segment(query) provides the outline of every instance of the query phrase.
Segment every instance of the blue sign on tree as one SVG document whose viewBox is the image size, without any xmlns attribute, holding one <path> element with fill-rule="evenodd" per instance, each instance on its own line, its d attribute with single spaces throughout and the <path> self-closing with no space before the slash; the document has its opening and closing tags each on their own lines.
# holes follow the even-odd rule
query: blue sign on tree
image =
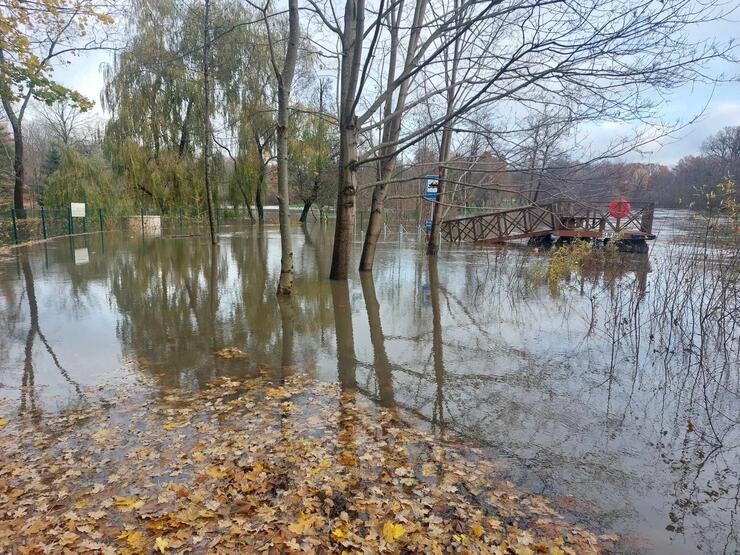
<svg viewBox="0 0 740 555">
<path fill-rule="evenodd" d="M 439 190 L 439 183 L 440 177 L 437 175 L 429 175 L 425 177 L 425 198 L 431 200 L 436 200 Z"/>
<path fill-rule="evenodd" d="M 426 230 L 427 232 L 431 232 L 432 230 L 433 222 L 431 219 L 427 219 L 426 222 Z"/>
</svg>

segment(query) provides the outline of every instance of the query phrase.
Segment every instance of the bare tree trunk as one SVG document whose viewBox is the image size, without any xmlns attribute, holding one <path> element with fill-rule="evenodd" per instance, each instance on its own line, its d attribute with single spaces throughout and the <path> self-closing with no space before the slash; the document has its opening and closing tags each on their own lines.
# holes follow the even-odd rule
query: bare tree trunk
<svg viewBox="0 0 740 555">
<path fill-rule="evenodd" d="M 290 231 L 290 220 L 288 160 L 288 142 L 287 137 L 289 102 L 297 58 L 298 42 L 300 32 L 299 21 L 298 0 L 289 0 L 289 30 L 288 43 L 283 68 L 279 70 L 273 54 L 272 62 L 278 83 L 278 109 L 277 138 L 279 223 L 281 239 L 281 271 L 277 291 L 277 295 L 288 295 L 292 294 L 293 276 L 293 260 L 292 239 Z M 273 53 L 272 43 L 270 38 L 270 49 Z"/>
<path fill-rule="evenodd" d="M 438 253 L 440 241 L 440 232 L 439 227 L 442 215 L 442 201 L 444 197 L 446 175 L 447 171 L 446 166 L 450 153 L 454 122 L 452 118 L 455 111 L 455 99 L 457 91 L 457 73 L 461 55 L 460 40 L 459 36 L 454 42 L 451 72 L 447 75 L 446 105 L 446 115 L 448 119 L 444 126 L 441 140 L 439 156 L 439 179 L 437 196 L 433 207 L 432 220 L 432 226 L 429 236 L 427 251 L 428 255 L 434 256 Z M 460 6 L 456 0 L 455 5 L 456 9 Z M 447 69 L 447 60 L 445 60 L 445 69 Z"/>
<path fill-rule="evenodd" d="M 337 280 L 347 280 L 351 251 L 356 193 L 356 179 L 357 143 L 356 131 L 355 126 L 351 123 L 340 126 L 340 133 L 339 182 L 336 215 L 335 234 L 330 279 Z"/>
<path fill-rule="evenodd" d="M 432 222 L 432 228 L 430 232 L 427 249 L 427 254 L 433 256 L 438 253 L 440 241 L 440 235 L 439 226 L 442 215 L 442 201 L 445 187 L 446 169 L 445 165 L 449 156 L 450 146 L 452 134 L 452 129 L 447 125 L 443 132 L 439 158 L 440 162 L 438 171 L 439 175 L 438 193 L 433 207 Z"/>
<path fill-rule="evenodd" d="M 383 228 L 384 219 L 383 221 L 384 204 L 386 196 L 386 183 L 381 183 L 374 187 L 371 204 L 371 209 L 368 221 L 368 225 L 365 236 L 359 269 L 362 273 L 372 271 L 378 241 Z"/>
<path fill-rule="evenodd" d="M 261 224 L 264 223 L 264 205 L 262 195 L 263 192 L 264 172 L 260 171 L 259 181 L 257 187 L 255 195 L 255 203 L 257 211 L 259 223 Z"/>
<path fill-rule="evenodd" d="M 384 205 L 387 195 L 387 183 L 395 167 L 396 154 L 388 154 L 387 158 L 381 160 L 379 182 L 373 190 L 371 209 L 360 262 L 360 271 L 372 271 L 377 244 L 384 224 Z M 387 97 L 384 107 L 384 114 L 387 118 L 395 110 L 397 117 L 389 118 L 384 126 L 382 138 L 382 143 L 393 143 L 399 139 L 401 128 L 401 114 L 405 106 L 411 80 L 406 80 L 400 88 L 394 110 L 392 102 L 393 94 Z M 416 0 L 413 28 L 408 41 L 406 58 L 403 70 L 406 71 L 413 65 L 427 5 L 427 0 Z M 391 49 L 389 65 L 387 86 L 390 90 L 396 77 L 396 54 L 399 44 L 399 23 L 403 10 L 403 2 L 397 8 L 395 15 L 395 21 L 391 21 Z M 388 149 L 392 151 L 396 148 L 392 146 Z"/>
<path fill-rule="evenodd" d="M 23 159 L 24 155 L 24 146 L 22 130 L 20 122 L 12 125 L 13 130 L 14 144 L 14 208 L 19 211 L 16 216 L 20 218 L 25 218 L 24 203 L 25 168 Z"/>
<path fill-rule="evenodd" d="M 14 140 L 14 208 L 20 211 L 16 216 L 20 218 L 25 218 L 24 205 L 25 169 L 23 157 L 24 155 L 24 146 L 22 130 L 22 123 L 26 108 L 32 95 L 34 89 L 32 84 L 25 96 L 22 104 L 16 113 L 13 104 L 6 95 L 0 94 L 0 99 L 5 112 L 12 127 Z M 5 61 L 4 51 L 0 47 L 0 64 Z"/>
<path fill-rule="evenodd" d="M 215 230 L 213 210 L 213 197 L 210 176 L 211 134 L 210 113 L 209 74 L 210 39 L 209 35 L 210 13 L 210 0 L 204 0 L 205 4 L 203 33 L 204 41 L 203 51 L 204 55 L 203 65 L 204 79 L 204 175 L 207 203 L 208 218 L 211 244 L 215 245 L 217 241 Z"/>
<path fill-rule="evenodd" d="M 307 200 L 309 201 L 304 201 L 304 204 L 299 221 L 300 222 L 304 224 L 307 222 L 307 216 L 311 207 L 313 203 L 311 200 Z"/>
<path fill-rule="evenodd" d="M 347 280 L 351 251 L 355 202 L 357 187 L 357 119 L 355 115 L 355 100 L 362 61 L 365 4 L 363 0 L 346 0 L 344 12 L 344 29 L 342 35 L 342 52 L 339 91 L 339 122 L 340 144 L 338 185 L 335 234 L 330 278 L 334 280 Z"/>
</svg>

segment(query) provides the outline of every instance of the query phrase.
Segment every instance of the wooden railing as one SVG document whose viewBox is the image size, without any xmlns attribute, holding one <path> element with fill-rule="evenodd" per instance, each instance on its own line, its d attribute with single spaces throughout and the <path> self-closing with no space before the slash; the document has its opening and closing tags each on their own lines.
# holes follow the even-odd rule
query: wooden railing
<svg viewBox="0 0 740 555">
<path fill-rule="evenodd" d="M 605 235 L 627 232 L 639 233 L 648 235 L 652 233 L 654 207 L 652 203 L 632 204 L 630 213 L 622 218 L 616 218 L 610 215 L 609 203 L 598 203 L 590 205 L 569 200 L 540 205 L 533 205 L 499 211 L 468 217 L 446 220 L 441 223 L 440 229 L 443 240 L 454 242 L 476 242 L 483 241 L 500 242 L 549 235 L 563 235 L 587 237 L 601 237 Z"/>
</svg>

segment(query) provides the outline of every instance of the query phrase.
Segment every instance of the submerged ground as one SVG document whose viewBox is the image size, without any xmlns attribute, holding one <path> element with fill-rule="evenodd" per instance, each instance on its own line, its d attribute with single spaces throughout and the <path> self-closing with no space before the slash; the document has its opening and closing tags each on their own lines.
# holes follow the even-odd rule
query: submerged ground
<svg viewBox="0 0 740 555">
<path fill-rule="evenodd" d="M 685 250 L 687 214 L 663 213 L 656 218 L 659 240 L 650 254 L 601 258 L 552 279 L 550 254 L 517 247 L 449 247 L 431 265 L 413 234 L 385 236 L 374 275 L 343 284 L 327 281 L 332 229 L 316 225 L 295 229 L 297 280 L 293 300 L 276 302 L 274 293 L 279 265 L 279 237 L 275 228 L 224 227 L 214 252 L 203 236 L 169 238 L 111 234 L 59 239 L 19 250 L 0 264 L 1 341 L 0 346 L 0 550 L 57 546 L 142 550 L 217 549 L 335 549 L 431 550 L 432 541 L 445 548 L 491 551 L 507 542 L 521 552 L 611 551 L 657 553 L 734 553 L 738 547 L 739 387 L 736 280 L 728 279 L 723 266 L 700 261 L 721 259 L 727 252 Z M 215 354 L 231 346 L 238 350 L 225 358 Z"/>
</svg>

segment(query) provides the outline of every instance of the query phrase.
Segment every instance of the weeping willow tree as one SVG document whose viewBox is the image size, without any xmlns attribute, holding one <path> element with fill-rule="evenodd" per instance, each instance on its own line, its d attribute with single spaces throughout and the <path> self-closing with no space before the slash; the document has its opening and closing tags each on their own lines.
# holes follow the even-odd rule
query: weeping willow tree
<svg viewBox="0 0 740 555">
<path fill-rule="evenodd" d="M 105 133 L 104 149 L 115 172 L 122 176 L 127 189 L 141 206 L 153 206 L 164 212 L 179 206 L 203 206 L 205 195 L 202 173 L 203 131 L 203 91 L 198 69 L 202 64 L 202 7 L 195 4 L 184 6 L 168 0 L 135 0 L 133 10 L 137 17 L 130 23 L 132 39 L 129 44 L 104 71 L 105 85 L 101 98 L 103 106 L 112 114 Z"/>
<path fill-rule="evenodd" d="M 230 183 L 231 197 L 251 211 L 251 203 L 255 203 L 260 223 L 264 220 L 263 206 L 266 202 L 268 166 L 272 161 L 275 148 L 275 85 L 271 67 L 269 50 L 264 26 L 259 24 L 259 15 L 246 11 L 243 4 L 226 2 L 220 4 L 224 40 L 214 41 L 214 79 L 216 90 L 216 108 L 223 121 L 221 145 L 229 144 L 234 167 L 233 176 Z"/>
<path fill-rule="evenodd" d="M 299 220 L 305 224 L 310 209 L 314 203 L 325 204 L 332 202 L 336 194 L 336 161 L 338 149 L 338 134 L 332 116 L 325 114 L 321 109 L 314 111 L 308 110 L 296 111 L 291 119 L 291 138 L 289 152 L 289 161 L 291 169 L 291 183 L 294 196 L 304 204 Z"/>
<path fill-rule="evenodd" d="M 97 154 L 84 155 L 79 151 L 72 147 L 67 146 L 60 149 L 60 158 L 58 166 L 48 177 L 44 197 L 44 206 L 50 208 L 66 208 L 73 202 L 84 201 L 92 207 L 105 210 L 109 214 L 127 214 L 131 211 L 130 199 L 120 196 L 120 190 L 116 177 L 104 158 Z"/>
</svg>

